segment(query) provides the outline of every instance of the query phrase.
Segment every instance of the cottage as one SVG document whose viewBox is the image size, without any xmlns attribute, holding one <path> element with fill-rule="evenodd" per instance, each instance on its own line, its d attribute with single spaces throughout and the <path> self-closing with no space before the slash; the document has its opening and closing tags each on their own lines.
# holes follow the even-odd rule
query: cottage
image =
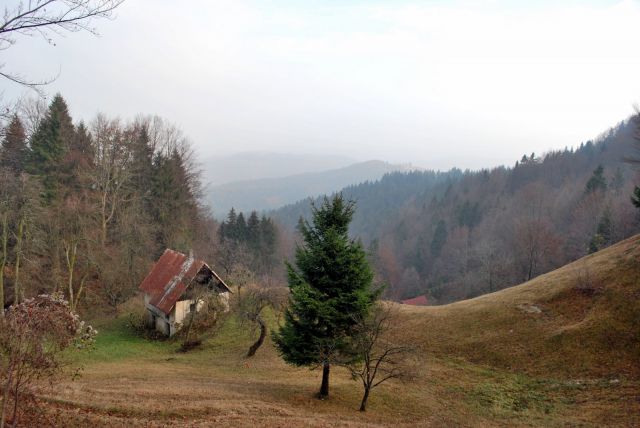
<svg viewBox="0 0 640 428">
<path fill-rule="evenodd" d="M 149 326 L 168 336 L 174 335 L 178 330 L 190 312 L 200 310 L 203 304 L 202 300 L 197 302 L 193 295 L 193 289 L 195 284 L 205 285 L 211 292 L 216 292 L 228 307 L 230 289 L 218 275 L 203 261 L 194 259 L 192 255 L 187 256 L 181 253 L 167 249 L 156 263 L 138 288 L 143 291 Z"/>
</svg>

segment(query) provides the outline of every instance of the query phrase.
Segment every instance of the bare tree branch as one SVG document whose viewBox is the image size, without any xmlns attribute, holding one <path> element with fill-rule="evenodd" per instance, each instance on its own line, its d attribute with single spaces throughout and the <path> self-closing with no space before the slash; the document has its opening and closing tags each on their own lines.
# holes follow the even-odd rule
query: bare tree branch
<svg viewBox="0 0 640 428">
<path fill-rule="evenodd" d="M 97 36 L 97 29 L 91 25 L 94 19 L 112 19 L 114 10 L 124 2 L 124 0 L 31 0 L 29 1 L 20 1 L 12 6 L 5 6 L 0 23 L 0 51 L 7 50 L 16 45 L 16 36 L 39 36 L 43 38 L 49 43 L 53 44 L 53 35 L 59 36 L 66 32 L 86 31 Z M 12 82 L 36 91 L 39 95 L 43 95 L 42 87 L 54 81 L 57 77 L 45 80 L 33 81 L 18 74 L 7 72 L 0 72 L 0 76 Z M 0 67 L 5 65 L 0 63 Z"/>
</svg>

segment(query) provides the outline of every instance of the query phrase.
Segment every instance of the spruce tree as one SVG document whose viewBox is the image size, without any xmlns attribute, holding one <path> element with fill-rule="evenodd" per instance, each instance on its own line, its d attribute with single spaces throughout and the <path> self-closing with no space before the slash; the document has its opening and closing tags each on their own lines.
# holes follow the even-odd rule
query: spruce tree
<svg viewBox="0 0 640 428">
<path fill-rule="evenodd" d="M 247 240 L 251 248 L 257 253 L 260 249 L 261 243 L 260 224 L 260 220 L 256 211 L 252 211 L 247 221 Z"/>
<path fill-rule="evenodd" d="M 62 179 L 63 168 L 62 159 L 69 148 L 75 136 L 74 127 L 66 103 L 60 94 L 56 94 L 47 112 L 30 141 L 30 150 L 27 157 L 27 170 L 30 174 L 39 176 L 44 187 L 44 196 L 47 201 L 51 201 L 57 196 L 59 183 Z"/>
<path fill-rule="evenodd" d="M 26 152 L 26 140 L 24 127 L 17 115 L 14 115 L 11 121 L 5 131 L 5 136 L 0 149 L 0 168 L 6 168 L 17 174 L 24 170 L 24 163 Z"/>
<path fill-rule="evenodd" d="M 585 193 L 588 194 L 598 191 L 605 191 L 607 188 L 607 184 L 606 179 L 604 176 L 604 170 L 602 165 L 599 165 L 593 172 L 592 176 L 588 181 L 586 185 Z"/>
<path fill-rule="evenodd" d="M 602 249 L 611 244 L 613 225 L 612 227 L 611 213 L 609 208 L 607 207 L 604 212 L 597 226 L 596 233 L 592 238 L 589 245 L 589 254 L 596 252 Z"/>
<path fill-rule="evenodd" d="M 276 346 L 280 354 L 287 363 L 298 366 L 324 366 L 319 398 L 328 397 L 330 365 L 337 358 L 343 361 L 353 355 L 350 351 L 350 339 L 356 320 L 366 316 L 379 294 L 372 288 L 373 274 L 361 243 L 348 238 L 348 230 L 355 208 L 354 202 L 346 202 L 340 194 L 330 199 L 326 198 L 320 208 L 313 207 L 313 225 L 303 220 L 300 229 L 305 244 L 296 248 L 295 266 L 287 264 L 290 293 L 290 304 L 285 313 L 285 323 L 273 337 Z"/>
<path fill-rule="evenodd" d="M 237 215 L 236 224 L 236 239 L 241 242 L 246 242 L 247 240 L 247 225 L 244 216 L 243 212 L 241 212 Z"/>
<path fill-rule="evenodd" d="M 440 253 L 446 242 L 448 237 L 448 234 L 445 221 L 441 219 L 437 224 L 430 247 L 431 255 L 435 258 L 439 257 Z"/>
<path fill-rule="evenodd" d="M 635 207 L 640 208 L 640 187 L 636 186 L 635 186 L 631 199 L 632 202 Z"/>
</svg>

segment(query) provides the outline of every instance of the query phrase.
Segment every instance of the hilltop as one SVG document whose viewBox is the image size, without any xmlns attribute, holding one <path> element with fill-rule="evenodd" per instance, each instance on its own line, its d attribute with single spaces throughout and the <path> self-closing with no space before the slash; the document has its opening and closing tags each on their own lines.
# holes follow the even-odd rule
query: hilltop
<svg viewBox="0 0 640 428">
<path fill-rule="evenodd" d="M 356 412 L 360 389 L 345 373 L 336 369 L 330 399 L 321 402 L 313 398 L 320 373 L 284 365 L 269 342 L 252 360 L 242 358 L 251 335 L 233 320 L 218 335 L 201 349 L 187 354 L 176 353 L 177 344 L 171 341 L 155 342 L 136 337 L 128 328 L 126 316 L 98 322 L 100 330 L 96 351 L 83 359 L 85 370 L 79 381 L 60 383 L 49 396 L 49 410 L 57 409 L 68 423 L 103 425 L 153 426 L 166 424 L 236 426 L 528 426 L 603 425 L 631 426 L 640 422 L 640 372 L 637 362 L 640 357 L 640 236 L 634 237 L 521 285 L 476 298 L 438 307 L 402 307 L 401 314 L 407 336 L 420 347 L 419 359 L 421 368 L 415 383 L 382 385 L 373 397 L 367 414 Z M 120 309 L 125 314 L 140 307 L 136 299 Z"/>
<path fill-rule="evenodd" d="M 308 197 L 312 197 L 337 191 L 349 185 L 378 180 L 386 174 L 395 171 L 408 171 L 415 168 L 407 165 L 398 165 L 376 160 L 356 163 L 343 167 L 314 172 L 310 172 L 276 177 L 261 177 L 257 179 L 231 182 L 211 187 L 207 190 L 207 200 L 217 218 L 223 218 L 232 207 L 239 211 L 249 212 L 253 210 L 257 211 L 272 210 Z M 282 168 L 282 174 L 288 169 Z"/>
</svg>

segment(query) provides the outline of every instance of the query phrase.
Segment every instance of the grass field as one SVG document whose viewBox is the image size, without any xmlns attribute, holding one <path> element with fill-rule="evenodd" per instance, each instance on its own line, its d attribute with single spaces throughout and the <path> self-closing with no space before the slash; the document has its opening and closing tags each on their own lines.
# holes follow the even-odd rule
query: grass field
<svg viewBox="0 0 640 428">
<path fill-rule="evenodd" d="M 640 237 L 636 237 L 522 285 L 471 300 L 439 307 L 402 307 L 403 334 L 419 346 L 420 371 L 412 383 L 388 383 L 374 390 L 367 413 L 357 412 L 362 388 L 342 370 L 332 370 L 331 398 L 320 401 L 313 397 L 320 384 L 320 372 L 288 366 L 282 362 L 268 340 L 253 359 L 243 358 L 251 339 L 249 332 L 232 319 L 200 349 L 185 354 L 177 352 L 178 344 L 172 341 L 153 341 L 137 336 L 128 325 L 126 313 L 142 306 L 139 299 L 128 303 L 117 318 L 95 320 L 99 332 L 95 350 L 76 359 L 84 368 L 81 378 L 61 381 L 45 393 L 48 411 L 58 413 L 66 425 L 87 426 L 327 426 L 640 426 Z"/>
</svg>

